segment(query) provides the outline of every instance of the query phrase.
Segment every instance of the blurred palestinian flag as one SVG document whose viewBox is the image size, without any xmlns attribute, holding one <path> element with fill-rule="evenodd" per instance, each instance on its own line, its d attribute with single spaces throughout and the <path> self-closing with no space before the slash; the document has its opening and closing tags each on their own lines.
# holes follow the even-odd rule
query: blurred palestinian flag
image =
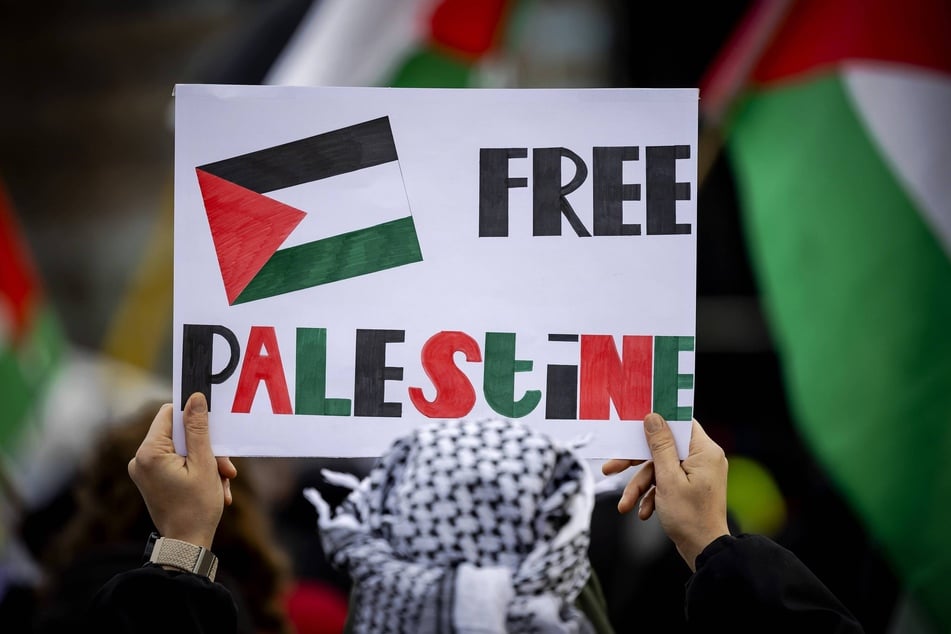
<svg viewBox="0 0 951 634">
<path fill-rule="evenodd" d="M 721 125 L 742 205 L 746 235 L 766 310 L 783 367 L 794 417 L 804 438 L 886 554 L 935 631 L 951 631 L 951 329 L 951 4 L 944 0 L 805 0 L 757 3 L 700 89 L 702 114 Z"/>
<path fill-rule="evenodd" d="M 41 282 L 30 256 L 30 251 L 20 231 L 7 193 L 0 182 L 0 453 L 7 455 L 14 453 L 29 421 L 36 419 L 36 411 L 59 363 L 64 346 L 64 338 L 52 311 L 43 294 Z"/>
<path fill-rule="evenodd" d="M 470 87 L 479 84 L 479 65 L 492 57 L 503 43 L 510 16 L 519 4 L 514 0 L 394 0 L 382 3 L 375 0 L 321 0 L 314 3 L 290 41 L 275 62 L 264 84 L 420 87 Z"/>
<path fill-rule="evenodd" d="M 31 250 L 18 224 L 10 198 L 0 182 L 0 596 L 10 571 L 9 528 L 17 523 L 18 515 L 40 507 L 65 486 L 102 426 L 116 422 L 135 411 L 150 399 L 166 399 L 170 389 L 165 383 L 133 366 L 115 361 L 94 351 L 79 349 L 71 344 L 50 301 L 34 263 Z"/>
</svg>

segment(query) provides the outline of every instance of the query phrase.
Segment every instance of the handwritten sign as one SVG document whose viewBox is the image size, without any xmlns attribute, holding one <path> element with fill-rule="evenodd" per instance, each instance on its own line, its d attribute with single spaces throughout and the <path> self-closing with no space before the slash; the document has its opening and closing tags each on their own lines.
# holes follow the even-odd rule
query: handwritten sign
<svg viewBox="0 0 951 634">
<path fill-rule="evenodd" d="M 682 455 L 686 451 L 692 413 L 696 283 L 697 90 L 464 90 L 181 85 L 176 87 L 175 144 L 174 367 L 176 442 L 182 452 L 181 409 L 191 392 L 202 391 L 209 400 L 212 442 L 217 454 L 277 456 L 375 456 L 412 428 L 431 419 L 502 417 L 521 419 L 564 441 L 589 436 L 582 453 L 588 457 L 646 457 L 641 419 L 655 410 L 672 422 Z"/>
</svg>

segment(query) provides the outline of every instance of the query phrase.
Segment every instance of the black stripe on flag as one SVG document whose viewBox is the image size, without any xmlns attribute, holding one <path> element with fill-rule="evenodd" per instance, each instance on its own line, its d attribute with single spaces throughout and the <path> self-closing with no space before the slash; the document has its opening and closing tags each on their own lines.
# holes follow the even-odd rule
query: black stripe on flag
<svg viewBox="0 0 951 634">
<path fill-rule="evenodd" d="M 260 194 L 342 174 L 397 160 L 397 154 L 388 116 L 377 119 L 208 164 L 197 168 Z"/>
</svg>

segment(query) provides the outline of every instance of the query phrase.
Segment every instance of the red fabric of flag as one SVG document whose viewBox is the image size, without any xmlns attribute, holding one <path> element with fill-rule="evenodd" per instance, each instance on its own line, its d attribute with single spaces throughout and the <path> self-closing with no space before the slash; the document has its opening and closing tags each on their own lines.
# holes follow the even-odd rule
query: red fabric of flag
<svg viewBox="0 0 951 634">
<path fill-rule="evenodd" d="M 481 57 L 494 47 L 497 32 L 508 3 L 506 0 L 483 0 L 476 2 L 469 0 L 444 0 L 435 9 L 431 18 L 431 40 L 436 46 L 454 51 L 473 58 Z"/>
<path fill-rule="evenodd" d="M 907 64 L 951 73 L 951 4 L 944 0 L 923 0 L 915 2 L 898 2 L 892 0 L 803 0 L 795 3 L 779 31 L 757 65 L 752 78 L 754 83 L 762 85 L 788 80 L 847 61 L 870 60 Z"/>
<path fill-rule="evenodd" d="M 12 314 L 12 333 L 14 344 L 22 337 L 32 318 L 39 296 L 38 277 L 26 250 L 21 242 L 20 233 L 14 219 L 9 199 L 3 187 L 0 183 L 0 302 L 7 304 L 7 308 Z"/>
</svg>

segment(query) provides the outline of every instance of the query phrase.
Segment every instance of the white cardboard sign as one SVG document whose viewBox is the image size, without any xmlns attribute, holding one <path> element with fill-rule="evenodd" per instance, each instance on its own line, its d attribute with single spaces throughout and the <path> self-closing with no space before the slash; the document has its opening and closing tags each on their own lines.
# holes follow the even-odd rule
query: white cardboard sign
<svg viewBox="0 0 951 634">
<path fill-rule="evenodd" d="M 218 455 L 299 456 L 376 456 L 417 425 L 433 419 L 498 417 L 521 419 L 564 441 L 588 436 L 583 456 L 646 458 L 641 419 L 654 410 L 671 420 L 682 456 L 689 440 L 692 410 L 696 283 L 698 92 L 692 89 L 472 90 L 180 85 L 175 95 L 174 396 L 177 447 L 182 451 L 181 408 L 190 393 L 201 390 L 209 399 L 212 443 Z"/>
</svg>

